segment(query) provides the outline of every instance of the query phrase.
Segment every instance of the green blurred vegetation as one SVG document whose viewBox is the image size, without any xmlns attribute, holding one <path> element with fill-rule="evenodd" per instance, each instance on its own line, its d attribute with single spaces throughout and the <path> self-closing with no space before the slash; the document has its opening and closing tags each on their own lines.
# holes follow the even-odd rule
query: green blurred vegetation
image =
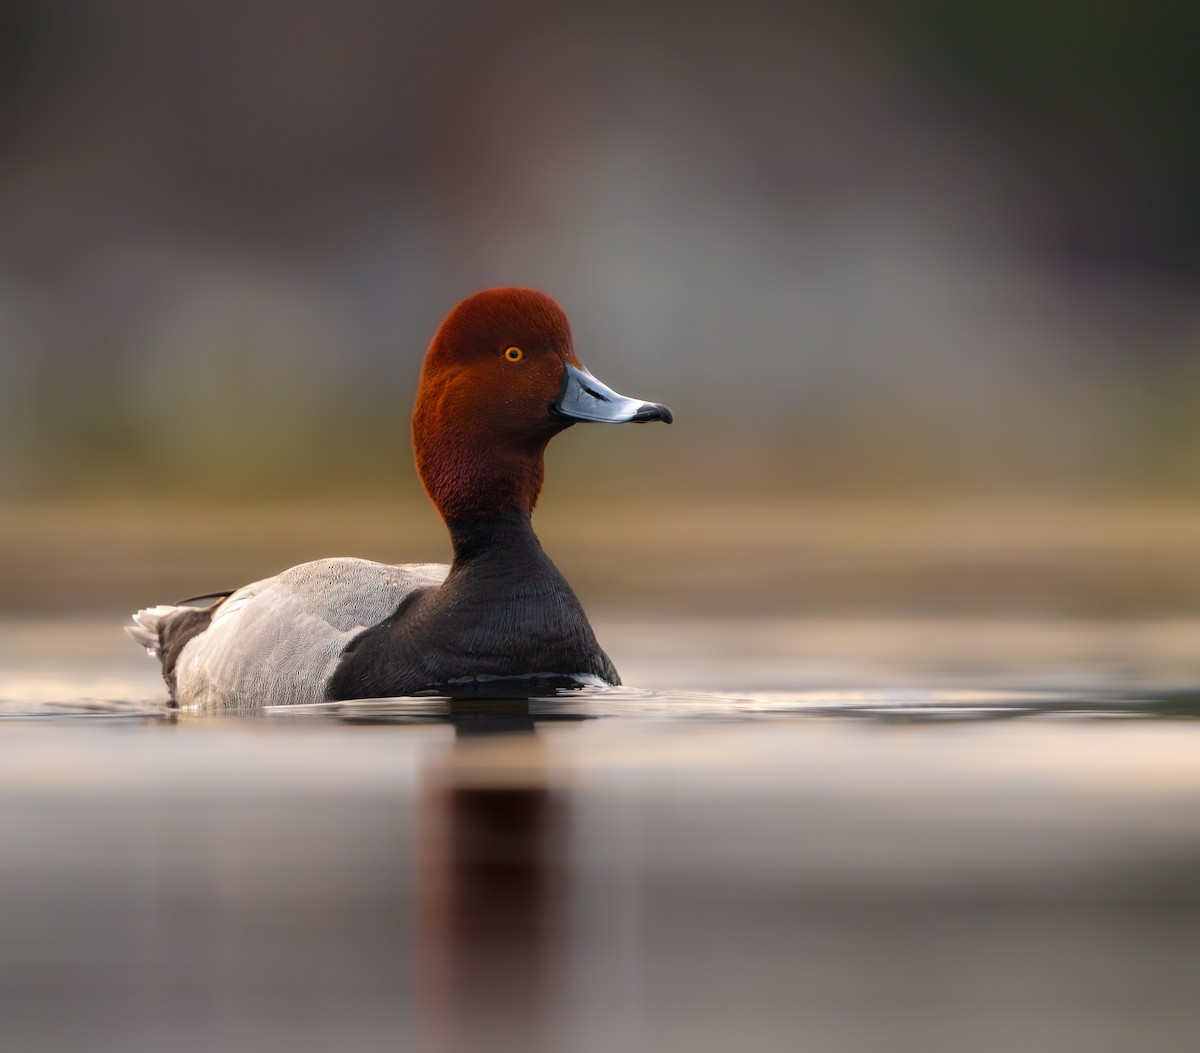
<svg viewBox="0 0 1200 1053">
<path fill-rule="evenodd" d="M 874 391 L 865 380 L 843 393 L 815 399 L 798 390 L 789 409 L 756 409 L 749 394 L 724 402 L 693 388 L 667 397 L 678 418 L 671 428 L 574 428 L 550 445 L 547 490 L 563 500 L 605 494 L 692 497 L 757 494 L 792 500 L 814 497 L 1031 496 L 1103 496 L 1190 499 L 1200 497 L 1200 364 L 1179 359 L 1150 369 L 1042 373 L 1022 389 L 999 390 L 979 401 L 960 400 L 885 376 Z M 104 355 L 89 356 L 68 374 L 38 376 L 31 398 L 0 399 L 0 498 L 105 498 L 275 501 L 298 498 L 377 500 L 392 494 L 409 500 L 423 493 L 412 466 L 409 432 L 411 381 L 397 391 L 329 370 L 268 368 L 253 356 L 227 349 L 207 360 L 202 375 L 186 372 L 148 387 L 106 368 Z"/>
<path fill-rule="evenodd" d="M 860 31 L 900 43 L 943 80 L 959 85 L 964 105 L 981 106 L 988 119 L 1008 128 L 1013 141 L 1034 142 L 1042 155 L 1041 177 L 1065 190 L 1047 224 L 1064 223 L 1066 248 L 1077 253 L 1108 255 L 1166 270 L 1181 268 L 1194 275 L 1200 263 L 1200 136 L 1187 133 L 1200 95 L 1200 64 L 1196 60 L 1196 44 L 1200 37 L 1200 5 L 1167 0 L 1092 3 L 1087 0 L 864 0 L 851 9 Z"/>
<path fill-rule="evenodd" d="M 1200 606 L 1200 503 L 1064 500 L 786 500 L 761 496 L 732 499 L 592 494 L 588 497 L 548 494 L 535 518 L 542 542 L 591 610 L 630 614 L 734 617 L 758 614 L 804 615 L 1161 617 L 1194 613 Z M 355 555 L 387 562 L 445 561 L 449 554 L 448 538 L 433 509 L 420 497 L 373 500 L 210 501 L 106 499 L 0 502 L 0 613 L 107 611 L 115 618 L 138 607 L 244 584 L 303 561 L 334 555 Z"/>
</svg>

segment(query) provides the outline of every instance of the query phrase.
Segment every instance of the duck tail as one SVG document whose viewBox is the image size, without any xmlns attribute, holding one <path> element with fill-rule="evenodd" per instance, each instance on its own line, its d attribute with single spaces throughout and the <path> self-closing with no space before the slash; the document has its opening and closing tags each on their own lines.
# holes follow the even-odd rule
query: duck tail
<svg viewBox="0 0 1200 1053">
<path fill-rule="evenodd" d="M 189 598 L 172 605 L 160 605 L 140 610 L 132 615 L 133 624 L 123 626 L 126 633 L 150 655 L 161 659 L 168 645 L 164 631 L 168 624 L 181 615 L 203 612 L 207 615 L 230 595 L 231 590 Z"/>
<path fill-rule="evenodd" d="M 125 632 L 137 643 L 146 649 L 147 653 L 155 657 L 162 657 L 162 643 L 160 631 L 165 621 L 170 617 L 187 608 L 170 605 L 159 605 L 154 607 L 140 610 L 132 615 L 133 623 L 123 627 Z"/>
</svg>

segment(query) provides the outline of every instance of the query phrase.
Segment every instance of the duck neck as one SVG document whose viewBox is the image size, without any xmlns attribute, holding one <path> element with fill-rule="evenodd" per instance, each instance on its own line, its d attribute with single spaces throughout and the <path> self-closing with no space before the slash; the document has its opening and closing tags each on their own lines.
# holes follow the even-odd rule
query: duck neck
<svg viewBox="0 0 1200 1053">
<path fill-rule="evenodd" d="M 522 577 L 554 566 L 543 550 L 532 526 L 530 512 L 523 509 L 509 509 L 497 513 L 467 516 L 448 520 L 447 524 L 453 548 L 452 575 L 457 578 L 478 576 L 493 577 L 496 571 L 502 568 L 510 575 L 515 573 Z"/>
<path fill-rule="evenodd" d="M 502 445 L 456 433 L 450 436 L 429 426 L 419 415 L 414 422 L 414 445 L 417 470 L 431 499 L 455 536 L 455 524 L 461 524 L 461 533 L 478 535 L 487 531 L 471 527 L 479 521 L 493 520 L 500 514 L 514 512 L 524 514 L 527 526 L 543 484 L 545 436 L 530 444 Z"/>
</svg>

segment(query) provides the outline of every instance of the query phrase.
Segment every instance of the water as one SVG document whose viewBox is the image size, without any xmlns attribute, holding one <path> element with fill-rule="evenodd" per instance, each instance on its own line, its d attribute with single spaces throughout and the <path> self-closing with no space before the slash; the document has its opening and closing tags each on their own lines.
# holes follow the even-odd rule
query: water
<svg viewBox="0 0 1200 1053">
<path fill-rule="evenodd" d="M 228 718 L 167 712 L 153 666 L 104 622 L 7 622 L 0 632 L 0 1040 L 12 1050 L 796 1050 L 1193 1050 L 1200 1018 L 1200 646 L 1200 626 L 1182 620 L 1149 624 L 935 620 L 597 621 L 597 629 L 633 687 L 494 705 L 425 699 L 330 704 Z"/>
</svg>

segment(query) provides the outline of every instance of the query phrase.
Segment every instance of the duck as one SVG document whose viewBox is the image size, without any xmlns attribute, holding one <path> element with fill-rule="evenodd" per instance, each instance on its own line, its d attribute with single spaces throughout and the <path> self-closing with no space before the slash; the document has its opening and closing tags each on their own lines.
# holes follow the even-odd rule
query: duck
<svg viewBox="0 0 1200 1053">
<path fill-rule="evenodd" d="M 139 610 L 125 631 L 160 662 L 172 706 L 190 709 L 242 709 L 412 695 L 454 695 L 503 684 L 621 685 L 620 676 L 599 644 L 574 590 L 544 551 L 531 526 L 544 478 L 544 453 L 550 440 L 577 423 L 672 423 L 667 406 L 624 396 L 599 381 L 577 357 L 567 316 L 557 301 L 537 289 L 504 287 L 480 291 L 459 302 L 441 322 L 424 356 L 412 419 L 412 441 L 417 473 L 449 532 L 451 563 L 384 564 L 349 556 L 308 561 L 238 589 Z"/>
</svg>

